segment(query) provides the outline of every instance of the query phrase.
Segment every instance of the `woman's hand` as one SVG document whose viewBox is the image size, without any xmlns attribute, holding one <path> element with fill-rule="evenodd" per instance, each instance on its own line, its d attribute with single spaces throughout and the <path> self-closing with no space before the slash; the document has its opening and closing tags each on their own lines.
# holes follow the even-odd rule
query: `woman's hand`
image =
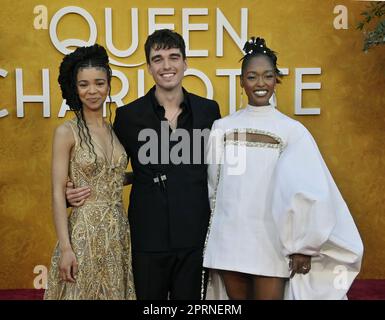
<svg viewBox="0 0 385 320">
<path fill-rule="evenodd" d="M 293 254 L 289 256 L 290 260 L 289 265 L 289 270 L 291 270 L 290 278 L 291 278 L 297 273 L 303 274 L 307 274 L 310 271 L 311 267 L 311 256 L 300 254 Z"/>
<path fill-rule="evenodd" d="M 72 282 L 74 283 L 76 279 L 76 275 L 78 271 L 78 264 L 74 253 L 72 249 L 68 247 L 68 249 L 61 250 L 61 252 L 59 266 L 60 277 L 62 281 Z"/>
</svg>

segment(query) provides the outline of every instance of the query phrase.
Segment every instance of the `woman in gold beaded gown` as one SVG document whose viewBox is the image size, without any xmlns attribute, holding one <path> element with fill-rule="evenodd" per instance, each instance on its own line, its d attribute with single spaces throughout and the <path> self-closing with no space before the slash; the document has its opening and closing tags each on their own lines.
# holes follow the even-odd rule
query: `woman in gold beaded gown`
<svg viewBox="0 0 385 320">
<path fill-rule="evenodd" d="M 52 259 L 44 299 L 135 299 L 135 294 L 131 263 L 131 245 L 128 220 L 124 213 L 122 195 L 127 159 L 124 149 L 115 135 L 110 124 L 104 120 L 102 114 L 103 104 L 110 93 L 111 70 L 108 64 L 108 57 L 104 48 L 96 44 L 89 47 L 80 47 L 70 54 L 65 56 L 61 64 L 58 81 L 67 104 L 76 114 L 76 118 L 65 122 L 57 128 L 54 135 L 52 157 L 52 184 L 54 221 L 58 240 Z M 89 186 L 90 197 L 79 207 L 73 209 L 68 217 L 66 209 L 65 189 L 68 176 L 75 186 Z"/>
</svg>

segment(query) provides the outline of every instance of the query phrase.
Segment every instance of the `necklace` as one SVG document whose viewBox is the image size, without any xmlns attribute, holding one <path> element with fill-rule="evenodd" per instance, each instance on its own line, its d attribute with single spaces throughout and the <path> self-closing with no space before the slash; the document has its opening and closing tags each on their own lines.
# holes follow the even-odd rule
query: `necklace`
<svg viewBox="0 0 385 320">
<path fill-rule="evenodd" d="M 171 118 L 172 119 L 167 119 L 167 121 L 169 125 L 173 132 L 176 130 L 177 126 L 177 118 L 175 121 L 175 119 L 179 114 L 181 110 L 179 107 L 175 112 Z"/>
</svg>

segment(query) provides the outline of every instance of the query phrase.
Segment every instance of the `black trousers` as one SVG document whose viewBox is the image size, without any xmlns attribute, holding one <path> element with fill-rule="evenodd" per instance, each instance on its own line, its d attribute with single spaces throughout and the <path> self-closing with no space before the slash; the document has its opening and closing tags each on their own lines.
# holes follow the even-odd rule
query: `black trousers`
<svg viewBox="0 0 385 320">
<path fill-rule="evenodd" d="M 203 249 L 191 248 L 164 252 L 143 252 L 133 251 L 132 255 L 133 271 L 137 300 L 201 300 L 201 281 L 202 279 Z"/>
</svg>

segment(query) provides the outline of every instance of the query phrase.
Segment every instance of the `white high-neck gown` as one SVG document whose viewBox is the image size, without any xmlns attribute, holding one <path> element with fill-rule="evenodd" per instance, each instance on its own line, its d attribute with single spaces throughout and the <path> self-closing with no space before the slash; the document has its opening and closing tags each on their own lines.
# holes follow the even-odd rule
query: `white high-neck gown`
<svg viewBox="0 0 385 320">
<path fill-rule="evenodd" d="M 209 141 L 207 153 L 210 204 L 212 208 L 212 216 L 204 256 L 204 267 L 267 276 L 289 278 L 288 256 L 294 253 L 312 255 L 312 269 L 307 275 L 297 274 L 288 283 L 285 299 L 343 299 L 352 282 L 360 270 L 363 248 L 362 242 L 354 222 L 346 205 L 327 168 L 311 135 L 303 125 L 270 106 L 255 107 L 249 106 L 214 123 Z M 243 133 L 268 136 L 271 142 L 255 142 L 224 139 L 229 133 Z"/>
</svg>

